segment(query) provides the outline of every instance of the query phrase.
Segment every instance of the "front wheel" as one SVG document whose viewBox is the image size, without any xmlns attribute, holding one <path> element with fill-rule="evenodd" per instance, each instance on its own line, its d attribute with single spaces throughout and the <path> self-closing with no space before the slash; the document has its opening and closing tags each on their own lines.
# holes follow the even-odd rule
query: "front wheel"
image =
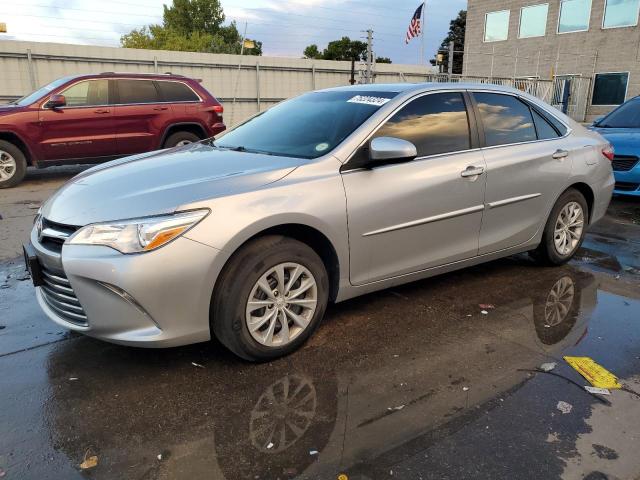
<svg viewBox="0 0 640 480">
<path fill-rule="evenodd" d="M 265 361 L 289 354 L 301 346 L 311 335 L 319 324 L 324 314 L 328 300 L 329 283 L 325 266 L 316 252 L 304 243 L 287 237 L 274 235 L 262 237 L 252 241 L 235 253 L 222 273 L 212 299 L 211 318 L 211 328 L 217 338 L 229 349 L 242 358 L 253 361 Z"/>
<path fill-rule="evenodd" d="M 531 252 L 532 257 L 540 263 L 548 265 L 562 265 L 571 259 L 581 245 L 585 237 L 588 220 L 588 205 L 583 195 L 575 189 L 569 189 L 561 195 L 551 212 L 546 224 L 541 243 L 537 249 Z"/>
<path fill-rule="evenodd" d="M 25 177 L 27 168 L 27 164 L 25 156 L 19 148 L 13 144 L 0 139 L 0 188 L 8 188 L 18 185 Z"/>
</svg>

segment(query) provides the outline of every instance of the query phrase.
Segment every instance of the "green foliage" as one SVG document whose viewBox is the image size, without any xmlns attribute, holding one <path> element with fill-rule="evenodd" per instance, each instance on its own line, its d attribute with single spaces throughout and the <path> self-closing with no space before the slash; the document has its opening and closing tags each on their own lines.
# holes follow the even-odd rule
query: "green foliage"
<svg viewBox="0 0 640 480">
<path fill-rule="evenodd" d="M 219 0 L 174 0 L 171 7 L 164 6 L 163 25 L 151 25 L 133 30 L 128 34 L 121 36 L 121 46 L 128 48 L 149 49 L 217 53 L 240 54 L 242 37 L 235 23 L 224 25 L 225 16 Z M 243 50 L 246 55 L 262 55 L 262 42 L 254 40 L 255 48 Z"/>
<path fill-rule="evenodd" d="M 320 59 L 322 58 L 322 54 L 319 50 L 317 44 L 313 44 L 306 47 L 303 52 L 304 58 L 311 59 Z"/>
<path fill-rule="evenodd" d="M 390 58 L 388 57 L 376 57 L 376 63 L 380 63 L 391 64 L 392 62 Z"/>
<path fill-rule="evenodd" d="M 365 60 L 367 47 L 366 43 L 361 41 L 351 39 L 345 36 L 339 40 L 331 41 L 321 54 L 316 44 L 308 45 L 304 50 L 303 54 L 305 58 L 332 60 L 352 61 L 352 59 L 359 60 Z"/>
<path fill-rule="evenodd" d="M 458 14 L 458 16 L 450 22 L 450 28 L 448 34 L 444 39 L 439 47 L 440 51 L 443 55 L 443 64 L 448 66 L 448 59 L 449 55 L 448 51 L 450 42 L 454 40 L 454 51 L 462 51 L 464 48 L 466 24 L 466 20 L 467 10 L 461 10 Z M 463 68 L 463 56 L 460 52 L 454 55 L 453 64 L 453 74 L 462 74 Z M 430 63 L 433 65 L 437 64 L 435 60 L 431 58 Z"/>
</svg>

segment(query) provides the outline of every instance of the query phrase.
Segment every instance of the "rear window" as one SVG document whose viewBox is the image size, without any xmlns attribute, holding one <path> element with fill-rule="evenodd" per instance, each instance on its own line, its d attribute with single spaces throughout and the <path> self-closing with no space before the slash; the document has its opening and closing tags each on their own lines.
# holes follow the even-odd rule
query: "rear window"
<svg viewBox="0 0 640 480">
<path fill-rule="evenodd" d="M 158 93 L 153 81 L 149 80 L 117 80 L 119 99 L 120 104 L 154 103 L 159 101 Z"/>
<path fill-rule="evenodd" d="M 537 139 L 536 133 L 531 112 L 528 106 L 514 96 L 499 94 L 479 92 L 474 92 L 473 94 L 478 106 L 483 127 L 487 146 L 494 146 L 532 141 Z"/>
<path fill-rule="evenodd" d="M 199 101 L 200 99 L 194 91 L 184 83 L 172 81 L 158 81 L 157 83 L 159 87 L 161 95 L 163 101 L 168 102 L 184 102 Z"/>
</svg>

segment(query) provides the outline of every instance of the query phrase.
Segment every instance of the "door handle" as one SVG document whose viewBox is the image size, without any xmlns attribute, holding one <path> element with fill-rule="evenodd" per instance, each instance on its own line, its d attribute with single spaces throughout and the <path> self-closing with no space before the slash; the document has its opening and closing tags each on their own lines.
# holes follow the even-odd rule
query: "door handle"
<svg viewBox="0 0 640 480">
<path fill-rule="evenodd" d="M 470 166 L 460 173 L 461 177 L 465 178 L 478 176 L 484 173 L 484 167 L 480 167 Z"/>
<path fill-rule="evenodd" d="M 95 112 L 93 113 L 100 114 L 106 114 L 110 112 L 110 110 L 108 109 L 98 109 L 93 111 Z"/>
<path fill-rule="evenodd" d="M 168 110 L 168 107 L 164 106 L 166 107 L 154 107 L 154 110 L 157 111 L 163 111 Z"/>
<path fill-rule="evenodd" d="M 552 154 L 552 158 L 560 160 L 561 159 L 566 158 L 569 154 L 569 152 L 567 150 L 559 149 Z"/>
</svg>

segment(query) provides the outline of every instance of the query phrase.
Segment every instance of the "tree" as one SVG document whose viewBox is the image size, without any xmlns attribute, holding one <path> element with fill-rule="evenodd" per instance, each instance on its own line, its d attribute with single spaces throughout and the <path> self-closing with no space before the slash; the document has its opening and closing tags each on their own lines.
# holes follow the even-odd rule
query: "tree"
<svg viewBox="0 0 640 480">
<path fill-rule="evenodd" d="M 345 36 L 338 40 L 329 42 L 321 54 L 317 45 L 313 44 L 306 47 L 303 53 L 305 58 L 348 61 L 354 60 L 356 61 L 365 60 L 366 56 L 367 46 L 365 42 L 351 39 Z"/>
<path fill-rule="evenodd" d="M 392 62 L 390 58 L 388 57 L 376 57 L 376 63 L 380 63 L 391 64 Z"/>
<path fill-rule="evenodd" d="M 364 60 L 366 55 L 367 46 L 364 42 L 356 40 L 350 40 L 350 38 L 345 36 L 338 40 L 329 42 L 327 47 L 323 52 L 323 58 L 327 60 L 340 60 L 344 61 L 349 60 Z"/>
<path fill-rule="evenodd" d="M 448 66 L 449 48 L 449 44 L 452 40 L 454 43 L 454 51 L 460 51 L 464 50 L 467 10 L 461 10 L 458 14 L 458 16 L 450 22 L 450 28 L 448 34 L 443 40 L 439 48 L 440 52 L 443 56 L 443 64 Z M 454 54 L 453 63 L 453 74 L 462 74 L 463 68 L 463 55 L 458 53 Z M 431 65 L 436 65 L 435 58 L 430 60 Z"/>
<path fill-rule="evenodd" d="M 121 46 L 128 48 L 152 49 L 236 54 L 240 53 L 242 46 L 242 38 L 234 21 L 224 26 L 225 16 L 219 0 L 173 0 L 173 4 L 169 7 L 164 4 L 163 25 L 151 25 L 133 30 L 128 34 L 121 36 Z M 254 40 L 255 48 L 243 50 L 247 55 L 262 55 L 262 42 Z"/>
<path fill-rule="evenodd" d="M 306 47 L 303 52 L 304 58 L 311 59 L 320 59 L 322 58 L 322 54 L 319 50 L 317 44 L 313 44 Z"/>
</svg>

